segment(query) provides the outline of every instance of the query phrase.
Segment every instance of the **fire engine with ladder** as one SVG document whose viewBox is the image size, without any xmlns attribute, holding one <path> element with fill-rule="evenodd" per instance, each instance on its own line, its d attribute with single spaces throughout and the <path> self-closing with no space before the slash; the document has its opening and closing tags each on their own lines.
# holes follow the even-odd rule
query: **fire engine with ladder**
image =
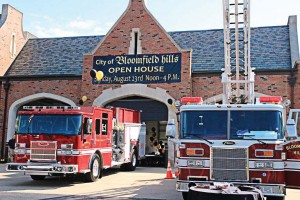
<svg viewBox="0 0 300 200">
<path fill-rule="evenodd" d="M 118 166 L 125 170 L 134 171 L 138 162 L 145 154 L 145 138 L 146 136 L 145 125 L 140 123 L 140 111 L 114 107 L 110 108 L 92 107 L 46 106 L 25 106 L 18 114 L 16 122 L 16 142 L 14 162 L 6 164 L 6 171 L 21 172 L 30 175 L 33 180 L 42 180 L 47 176 L 63 176 L 81 174 L 86 180 L 91 182 L 95 181 L 102 176 L 103 169 Z"/>
<path fill-rule="evenodd" d="M 167 135 L 170 136 L 169 143 L 169 150 L 175 153 L 169 158 L 175 160 L 175 167 L 178 167 L 178 179 L 176 185 L 177 191 L 182 192 L 183 198 L 187 200 L 190 187 L 208 188 L 215 184 L 222 183 L 228 183 L 234 186 L 248 186 L 259 189 L 268 200 L 285 200 L 286 187 L 300 188 L 300 142 L 297 138 L 297 132 L 296 127 L 299 110 L 291 110 L 288 119 L 286 119 L 286 109 L 289 104 L 287 100 L 283 102 L 281 96 L 262 96 L 255 99 L 254 90 L 254 73 L 250 63 L 250 47 L 249 0 L 223 0 L 224 18 L 224 42 L 225 64 L 221 77 L 223 86 L 222 104 L 207 105 L 200 97 L 185 97 L 181 99 L 182 104 L 179 115 L 179 134 L 177 134 L 175 125 L 171 119 L 167 127 Z"/>
</svg>

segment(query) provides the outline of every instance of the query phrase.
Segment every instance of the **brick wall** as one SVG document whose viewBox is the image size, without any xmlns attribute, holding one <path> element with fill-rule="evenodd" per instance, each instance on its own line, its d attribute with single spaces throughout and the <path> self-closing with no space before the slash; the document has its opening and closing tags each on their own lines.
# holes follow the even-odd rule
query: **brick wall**
<svg viewBox="0 0 300 200">
<path fill-rule="evenodd" d="M 148 86 L 153 88 L 158 87 L 162 88 L 168 91 L 168 93 L 176 99 L 180 99 L 183 96 L 191 96 L 191 78 L 190 51 L 182 51 L 173 41 L 144 6 L 143 0 L 132 0 L 130 5 L 122 16 L 112 28 L 105 38 L 92 55 L 85 55 L 84 57 L 82 75 L 82 96 L 85 95 L 89 98 L 87 104 L 91 104 L 93 100 L 101 94 L 104 89 L 120 87 L 120 85 L 104 85 L 98 84 L 92 85 L 89 73 L 93 65 L 93 56 L 121 55 L 129 53 L 129 48 L 132 34 L 131 33 L 133 28 L 139 28 L 141 34 L 140 41 L 141 39 L 142 54 L 153 54 L 176 53 L 182 53 L 181 83 L 174 83 L 170 84 L 166 83 L 158 84 L 149 84 Z"/>
<path fill-rule="evenodd" d="M 3 6 L 2 13 L 0 21 L 0 76 L 3 76 L 8 68 L 24 45 L 27 39 L 25 38 L 23 34 L 22 23 L 23 14 L 14 8 L 6 4 L 4 5 Z M 15 36 L 15 45 L 16 51 L 15 49 L 15 54 L 12 55 L 10 51 L 11 50 L 11 46 L 12 34 L 16 35 Z"/>
<path fill-rule="evenodd" d="M 188 50 L 183 50 L 177 46 L 144 6 L 143 0 L 132 0 L 130 6 L 112 28 L 99 45 L 90 55 L 87 54 L 83 56 L 82 73 L 82 77 L 78 76 L 78 79 L 64 78 L 59 77 L 50 79 L 43 78 L 39 79 L 25 80 L 10 80 L 11 85 L 8 97 L 7 113 L 13 103 L 19 99 L 38 93 L 49 93 L 58 95 L 69 99 L 78 104 L 79 101 L 82 96 L 87 96 L 88 100 L 84 105 L 92 105 L 94 100 L 106 89 L 117 88 L 122 85 L 116 84 L 93 84 L 90 75 L 90 71 L 93 66 L 93 57 L 98 56 L 117 55 L 128 54 L 132 35 L 132 29 L 139 28 L 141 44 L 141 54 L 148 54 L 182 53 L 181 83 L 172 83 L 148 84 L 147 86 L 153 88 L 158 87 L 164 89 L 175 99 L 180 99 L 185 96 L 200 96 L 206 99 L 223 93 L 221 78 L 221 73 L 193 74 L 193 79 L 191 76 L 191 60 L 192 53 Z M 279 95 L 286 99 L 291 99 L 291 89 L 288 82 L 288 78 L 290 74 L 289 70 L 282 73 L 271 73 L 263 72 L 257 73 L 255 80 L 255 92 L 272 95 Z M 300 108 L 300 79 L 298 77 L 295 85 L 294 108 Z M 2 132 L 5 91 L 2 84 L 0 99 L 0 131 Z M 4 133 L 0 135 L 0 144 L 3 136 L 6 137 L 7 125 Z M 0 46 L 6 37 L 1 36 L 5 33 L 0 32 L 1 41 Z M 20 18 L 15 20 L 20 21 L 22 16 L 19 15 Z M 3 31 L 3 25 L 0 31 Z M 298 70 L 297 78 L 300 72 Z"/>
<path fill-rule="evenodd" d="M 69 99 L 75 102 L 75 103 L 79 102 L 80 98 L 81 83 L 80 78 L 74 79 L 65 79 L 67 80 L 62 79 L 58 80 L 50 79 L 43 79 L 45 80 L 40 79 L 24 80 L 13 80 L 9 81 L 11 85 L 10 85 L 7 102 L 7 106 L 6 125 L 5 129 L 4 134 L 2 133 L 3 125 L 3 114 L 5 102 L 5 92 L 3 84 L 1 89 L 0 108 L 1 113 L 0 118 L 0 147 L 1 145 L 2 137 L 4 137 L 6 142 L 7 127 L 8 121 L 8 115 L 9 109 L 14 102 L 20 99 L 34 94 L 41 93 L 49 93 L 61 96 Z M 0 149 L 0 156 L 1 154 L 1 147 Z M 37 99 L 33 99 L 34 102 Z"/>
</svg>

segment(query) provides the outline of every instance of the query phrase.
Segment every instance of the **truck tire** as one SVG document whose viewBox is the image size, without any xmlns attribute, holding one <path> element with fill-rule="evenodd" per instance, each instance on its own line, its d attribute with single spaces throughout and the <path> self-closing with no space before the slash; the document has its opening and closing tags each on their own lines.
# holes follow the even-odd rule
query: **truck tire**
<svg viewBox="0 0 300 200">
<path fill-rule="evenodd" d="M 285 197 L 280 197 L 271 196 L 267 197 L 267 200 L 285 200 Z"/>
<path fill-rule="evenodd" d="M 45 176 L 43 175 L 30 175 L 33 180 L 44 180 L 45 178 Z"/>
<path fill-rule="evenodd" d="M 97 181 L 101 174 L 101 164 L 99 156 L 96 154 L 94 154 L 92 158 L 90 168 L 90 172 L 86 173 L 85 176 L 86 180 L 89 182 L 93 182 Z"/>
<path fill-rule="evenodd" d="M 182 192 L 182 194 L 183 200 L 188 200 L 188 192 Z"/>
<path fill-rule="evenodd" d="M 127 166 L 128 171 L 134 171 L 136 168 L 138 160 L 137 159 L 137 154 L 135 150 L 134 150 L 131 157 L 131 162 L 127 164 L 128 168 Z"/>
<path fill-rule="evenodd" d="M 134 171 L 136 169 L 137 163 L 137 154 L 135 150 L 134 150 L 131 156 L 131 161 L 128 163 L 123 164 L 120 166 L 121 170 L 130 171 Z"/>
</svg>

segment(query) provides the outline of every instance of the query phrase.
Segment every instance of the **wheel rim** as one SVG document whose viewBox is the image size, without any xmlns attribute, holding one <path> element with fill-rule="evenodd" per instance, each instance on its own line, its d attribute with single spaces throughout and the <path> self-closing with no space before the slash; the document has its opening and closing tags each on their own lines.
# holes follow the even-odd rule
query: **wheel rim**
<svg viewBox="0 0 300 200">
<path fill-rule="evenodd" d="M 136 164 L 136 156 L 137 155 L 133 154 L 132 159 L 132 166 L 135 166 Z"/>
<path fill-rule="evenodd" d="M 92 172 L 94 177 L 97 177 L 99 174 L 99 160 L 97 159 L 95 159 L 93 164 L 93 168 Z"/>
</svg>

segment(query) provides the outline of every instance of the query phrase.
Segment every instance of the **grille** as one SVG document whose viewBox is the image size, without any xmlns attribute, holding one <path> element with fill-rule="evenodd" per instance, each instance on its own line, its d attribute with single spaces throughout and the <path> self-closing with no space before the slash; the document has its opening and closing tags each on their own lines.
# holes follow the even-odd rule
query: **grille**
<svg viewBox="0 0 300 200">
<path fill-rule="evenodd" d="M 232 149 L 228 148 L 212 148 L 211 151 L 211 164 L 212 162 L 211 169 L 211 178 L 212 180 L 223 181 L 247 181 L 248 179 L 248 150 L 245 148 Z"/>
<path fill-rule="evenodd" d="M 30 151 L 31 149 L 30 160 L 33 161 L 47 161 L 51 162 L 56 161 L 56 156 L 57 142 L 55 141 L 31 141 Z"/>
</svg>

